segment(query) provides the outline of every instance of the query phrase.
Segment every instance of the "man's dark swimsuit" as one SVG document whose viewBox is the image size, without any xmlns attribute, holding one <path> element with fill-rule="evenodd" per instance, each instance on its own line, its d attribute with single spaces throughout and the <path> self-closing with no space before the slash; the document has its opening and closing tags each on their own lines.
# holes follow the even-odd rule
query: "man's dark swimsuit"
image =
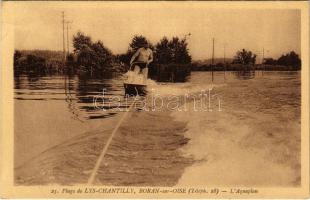
<svg viewBox="0 0 310 200">
<path fill-rule="evenodd" d="M 134 65 L 138 65 L 139 66 L 141 70 L 147 67 L 147 63 L 137 62 L 135 63 L 134 64 Z"/>
<path fill-rule="evenodd" d="M 139 74 L 140 73 L 142 73 L 142 70 L 147 67 L 147 63 L 139 62 L 134 62 L 132 66 L 134 67 L 135 65 L 139 66 L 140 70 Z M 133 69 L 134 71 L 134 68 Z"/>
</svg>

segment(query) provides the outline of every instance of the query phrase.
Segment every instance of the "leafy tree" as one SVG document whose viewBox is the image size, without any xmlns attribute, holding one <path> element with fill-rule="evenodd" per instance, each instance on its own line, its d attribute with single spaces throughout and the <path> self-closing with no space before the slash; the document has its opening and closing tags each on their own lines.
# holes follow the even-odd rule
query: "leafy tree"
<svg viewBox="0 0 310 200">
<path fill-rule="evenodd" d="M 234 57 L 233 63 L 236 64 L 240 64 L 244 65 L 255 64 L 256 58 L 256 54 L 254 54 L 250 51 L 248 51 L 244 49 L 240 50 L 242 51 L 238 51 Z"/>
<path fill-rule="evenodd" d="M 97 71 L 101 72 L 106 71 L 111 69 L 112 67 L 113 56 L 111 51 L 103 45 L 102 41 L 98 41 L 94 43 L 92 41 L 90 37 L 83 34 L 84 33 L 79 32 L 74 36 L 73 41 L 74 51 L 77 56 L 77 64 L 79 67 L 83 67 L 88 71 Z"/>
<path fill-rule="evenodd" d="M 173 37 L 171 41 L 169 42 L 169 46 L 171 50 L 172 56 L 172 62 L 175 63 L 186 64 L 191 62 L 191 57 L 188 52 L 186 39 L 185 38 L 181 40 L 177 37 Z"/>
<path fill-rule="evenodd" d="M 144 46 L 145 44 L 149 44 L 150 48 L 153 49 L 153 47 L 144 36 L 141 35 L 137 36 L 139 35 L 135 35 L 132 40 L 130 44 L 129 43 L 130 51 L 136 52 L 134 51 L 136 51 L 140 48 Z"/>
<path fill-rule="evenodd" d="M 112 62 L 112 57 L 113 59 L 112 52 L 110 50 L 103 45 L 102 40 L 101 42 L 100 40 L 93 44 L 92 43 L 92 48 L 96 55 L 97 60 L 98 58 L 99 63 L 101 66 L 108 65 Z"/>
<path fill-rule="evenodd" d="M 95 66 L 96 68 L 95 55 L 96 57 L 95 51 L 92 50 L 89 46 L 83 45 L 79 51 L 79 53 L 77 57 L 77 63 L 81 66 L 90 67 L 92 70 Z"/>
<path fill-rule="evenodd" d="M 126 53 L 117 55 L 116 58 L 122 63 L 129 65 L 130 63 L 131 58 L 134 53 L 134 52 L 128 49 L 128 51 Z"/>
<path fill-rule="evenodd" d="M 79 31 L 73 38 L 73 42 L 74 52 L 77 53 L 83 49 L 86 47 L 84 46 L 86 46 L 90 47 L 92 44 L 91 38 L 90 37 L 85 35 L 81 32 Z"/>
<path fill-rule="evenodd" d="M 165 36 L 155 47 L 155 57 L 158 63 L 163 64 L 175 63 L 182 64 L 187 64 L 191 62 L 191 57 L 188 52 L 186 39 L 179 39 L 178 37 L 174 37 L 169 41 Z"/>
<path fill-rule="evenodd" d="M 293 51 L 290 52 L 290 53 L 283 55 L 277 60 L 277 62 L 279 65 L 290 66 L 300 67 L 301 65 L 301 59 L 300 59 L 298 54 L 297 54 Z"/>
<path fill-rule="evenodd" d="M 155 45 L 155 52 L 156 50 L 155 57 L 156 61 L 161 64 L 168 64 L 172 62 L 172 54 L 171 50 L 169 46 L 169 41 L 165 36 L 160 42 Z"/>
</svg>

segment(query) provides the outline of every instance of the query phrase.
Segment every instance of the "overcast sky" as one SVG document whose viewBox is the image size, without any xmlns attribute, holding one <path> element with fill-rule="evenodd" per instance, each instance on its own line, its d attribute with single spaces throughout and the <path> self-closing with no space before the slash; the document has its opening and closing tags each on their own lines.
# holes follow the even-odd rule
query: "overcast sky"
<svg viewBox="0 0 310 200">
<path fill-rule="evenodd" d="M 284 53 L 294 50 L 300 55 L 300 14 L 299 10 L 267 9 L 239 9 L 235 7 L 222 9 L 211 7 L 209 3 L 203 4 L 194 2 L 170 3 L 161 2 L 143 3 L 139 2 L 131 3 L 109 3 L 103 2 L 73 3 L 69 6 L 63 6 L 60 1 L 56 3 L 50 2 L 36 3 L 18 2 L 15 8 L 15 22 L 16 26 L 15 37 L 15 49 L 39 49 L 62 50 L 62 24 L 61 12 L 65 10 L 65 18 L 72 22 L 70 32 L 70 44 L 73 34 L 79 30 L 91 36 L 93 40 L 101 40 L 114 53 L 125 53 L 134 34 L 142 35 L 148 38 L 152 43 L 156 43 L 164 36 L 170 37 L 175 36 L 183 37 L 187 34 L 192 33 L 188 40 L 190 53 L 194 59 L 201 59 L 210 58 L 212 54 L 212 38 L 215 37 L 215 57 L 223 57 L 224 51 L 224 44 L 226 44 L 226 57 L 232 57 L 237 50 L 244 48 L 252 51 L 257 54 L 260 60 L 263 47 L 265 51 L 265 57 L 277 57 Z"/>
</svg>

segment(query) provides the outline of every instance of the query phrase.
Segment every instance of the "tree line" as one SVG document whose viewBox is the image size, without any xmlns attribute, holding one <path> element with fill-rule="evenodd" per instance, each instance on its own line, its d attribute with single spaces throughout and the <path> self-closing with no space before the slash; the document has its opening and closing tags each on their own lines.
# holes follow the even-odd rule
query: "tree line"
<svg viewBox="0 0 310 200">
<path fill-rule="evenodd" d="M 165 76 L 172 78 L 179 76 L 183 76 L 183 78 L 190 73 L 190 70 L 223 70 L 258 69 L 259 67 L 255 65 L 257 56 L 252 51 L 244 49 L 237 51 L 234 57 L 230 63 L 222 62 L 211 65 L 192 62 L 192 58 L 189 52 L 188 45 L 186 38 L 174 37 L 170 39 L 164 37 L 154 44 L 153 44 L 145 37 L 141 35 L 135 35 L 129 44 L 127 52 L 122 54 L 114 54 L 101 40 L 93 41 L 91 37 L 79 31 L 73 36 L 73 52 L 66 55 L 65 64 L 63 61 L 63 51 L 35 50 L 16 50 L 14 54 L 14 73 L 24 72 L 29 73 L 57 73 L 62 72 L 79 73 L 104 74 L 112 72 L 125 72 L 129 67 L 129 63 L 132 56 L 136 50 L 143 46 L 145 42 L 149 42 L 149 47 L 154 51 L 154 60 L 150 67 L 150 75 Z M 265 58 L 263 64 L 268 66 L 269 68 L 299 70 L 301 65 L 301 61 L 298 54 L 293 51 L 283 55 L 277 59 L 269 58 Z"/>
<path fill-rule="evenodd" d="M 14 72 L 15 74 L 24 73 L 41 74 L 50 73 L 55 73 L 59 71 L 60 71 L 62 64 L 62 58 L 63 54 L 61 51 L 41 50 L 15 50 L 14 55 Z"/>
<path fill-rule="evenodd" d="M 286 54 L 281 55 L 278 59 L 269 58 L 265 58 L 263 62 L 263 64 L 270 65 L 275 65 L 292 66 L 298 68 L 302 67 L 301 66 L 301 60 L 298 54 L 293 51 L 290 52 Z"/>
<path fill-rule="evenodd" d="M 154 52 L 154 59 L 153 63 L 158 64 L 187 64 L 191 63 L 191 59 L 192 59 L 189 53 L 189 51 L 187 47 L 188 45 L 185 38 L 180 39 L 179 37 L 173 37 L 170 41 L 167 37 L 163 37 L 158 43 L 154 45 L 148 41 L 145 37 L 141 35 L 139 36 L 135 35 L 137 36 L 134 36 L 130 44 L 129 45 L 128 51 L 124 54 L 117 55 L 120 61 L 125 64 L 129 65 L 130 60 L 132 56 L 137 50 L 138 49 L 143 46 L 144 42 L 149 44 L 149 48 Z"/>
<path fill-rule="evenodd" d="M 210 70 L 218 71 L 222 71 L 226 70 L 229 71 L 252 70 L 280 70 L 278 71 L 285 70 L 301 70 L 301 60 L 298 54 L 293 51 L 282 55 L 278 59 L 268 58 L 264 58 L 262 64 L 256 64 L 257 55 L 249 50 L 243 49 L 236 52 L 236 53 L 232 60 L 226 58 L 226 60 L 224 63 L 223 59 L 216 59 L 217 61 L 213 65 L 209 63 L 197 62 L 192 62 L 192 70 L 197 71 L 212 71 Z"/>
<path fill-rule="evenodd" d="M 137 49 L 141 48 L 145 42 L 148 42 L 150 47 L 154 53 L 154 59 L 153 64 L 191 64 L 191 58 L 187 46 L 187 42 L 185 38 L 174 37 L 170 40 L 164 36 L 158 43 L 154 45 L 145 37 L 141 35 L 135 35 L 129 44 L 127 53 L 121 54 L 113 54 L 111 50 L 104 45 L 102 41 L 93 41 L 91 37 L 79 31 L 73 37 L 73 52 L 66 55 L 65 66 L 63 60 L 63 52 L 59 51 L 37 50 L 22 51 L 16 50 L 14 54 L 14 72 L 21 72 L 45 73 L 54 72 L 62 72 L 67 71 L 72 72 L 102 74 L 112 72 L 122 72 L 128 69 L 130 59 Z"/>
</svg>

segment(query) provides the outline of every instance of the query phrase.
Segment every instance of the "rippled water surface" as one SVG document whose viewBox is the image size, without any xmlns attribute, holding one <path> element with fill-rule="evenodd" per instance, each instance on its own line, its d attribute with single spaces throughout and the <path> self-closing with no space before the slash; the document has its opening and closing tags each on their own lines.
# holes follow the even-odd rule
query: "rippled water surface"
<svg viewBox="0 0 310 200">
<path fill-rule="evenodd" d="M 42 77 L 20 76 L 15 78 L 15 149 L 15 166 L 19 166 L 34 157 L 56 145 L 60 144 L 86 132 L 108 130 L 113 127 L 122 112 L 118 111 L 115 107 L 127 107 L 128 103 L 124 100 L 123 81 L 121 76 L 110 78 L 90 78 L 74 76 L 48 76 Z M 255 130 L 261 131 L 269 127 L 265 124 L 270 120 L 274 120 L 275 116 L 279 116 L 279 123 L 285 123 L 285 121 L 293 121 L 300 124 L 300 90 L 300 78 L 300 72 L 259 72 L 214 72 L 213 85 L 225 85 L 216 91 L 223 96 L 223 110 L 229 113 L 230 122 L 237 122 L 228 126 L 231 127 L 239 126 L 241 121 L 255 124 Z M 169 94 L 185 87 L 190 93 L 192 88 L 205 89 L 212 83 L 211 72 L 193 72 L 187 83 L 172 83 L 159 85 L 160 90 L 167 88 Z M 223 124 L 210 123 L 202 122 L 203 124 L 220 132 L 226 131 L 220 128 Z M 243 143 L 240 145 L 249 145 L 258 140 L 254 139 Z M 278 133 L 269 133 L 269 138 L 278 138 Z M 282 125 L 276 126 L 280 131 L 285 132 L 286 128 Z M 189 131 L 188 136 L 194 143 L 194 139 Z M 253 114 L 244 115 L 248 110 Z M 201 119 L 207 118 L 204 113 Z M 94 99 L 97 99 L 97 104 L 94 104 Z M 106 93 L 102 96 L 104 88 Z M 262 113 L 257 116 L 255 112 Z M 245 121 L 243 117 L 249 117 Z M 217 123 L 222 121 L 217 119 Z"/>
</svg>

